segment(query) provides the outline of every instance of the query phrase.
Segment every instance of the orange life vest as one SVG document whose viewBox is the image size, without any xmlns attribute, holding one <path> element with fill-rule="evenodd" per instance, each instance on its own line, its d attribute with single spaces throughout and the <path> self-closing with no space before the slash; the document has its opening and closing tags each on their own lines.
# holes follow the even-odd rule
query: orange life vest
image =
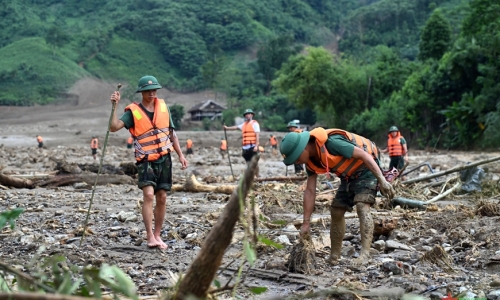
<svg viewBox="0 0 500 300">
<path fill-rule="evenodd" d="M 388 139 L 388 146 L 389 156 L 401 156 L 405 154 L 404 151 L 403 146 L 401 143 L 401 138 L 403 138 L 398 130 L 396 137 L 392 137 L 392 136 L 389 132 Z"/>
<path fill-rule="evenodd" d="M 188 149 L 192 148 L 193 144 L 192 140 L 191 139 L 187 139 L 186 144 L 187 149 Z"/>
<path fill-rule="evenodd" d="M 41 136 L 37 136 L 37 140 L 39 144 L 40 143 L 44 141 L 43 140 Z"/>
<path fill-rule="evenodd" d="M 97 149 L 98 147 L 98 140 L 97 138 L 93 138 L 91 141 L 90 145 L 91 147 L 91 149 Z"/>
<path fill-rule="evenodd" d="M 243 138 L 242 141 L 243 146 L 248 145 L 255 145 L 256 143 L 256 134 L 253 128 L 253 124 L 257 121 L 253 120 L 250 120 L 252 121 L 246 122 L 244 123 L 242 129 Z"/>
<path fill-rule="evenodd" d="M 137 161 L 141 161 L 145 159 L 148 161 L 154 161 L 171 152 L 173 148 L 173 144 L 170 139 L 171 128 L 170 127 L 170 116 L 166 105 L 163 99 L 154 98 L 154 116 L 152 121 L 143 109 L 135 102 L 129 105 L 125 109 L 125 111 L 131 110 L 134 120 L 134 127 L 128 129 L 136 141 L 135 144 L 135 157 Z"/>
<path fill-rule="evenodd" d="M 316 150 L 320 157 L 320 165 L 317 165 L 310 160 L 307 164 L 307 168 L 311 171 L 317 174 L 329 174 L 328 171 L 335 173 L 338 177 L 349 177 L 363 164 L 363 160 L 352 158 L 347 158 L 330 154 L 326 148 L 325 144 L 329 136 L 336 134 L 342 135 L 343 136 L 354 143 L 355 145 L 371 155 L 374 159 L 378 157 L 378 150 L 375 144 L 369 140 L 361 136 L 339 129 L 325 129 L 320 127 L 311 131 L 310 135 L 315 138 Z"/>
<path fill-rule="evenodd" d="M 227 150 L 227 141 L 225 140 L 221 140 L 220 150 L 224 150 L 223 151 Z"/>
<path fill-rule="evenodd" d="M 270 145 L 273 146 L 277 145 L 277 141 L 276 136 L 275 138 L 274 136 L 270 138 Z"/>
<path fill-rule="evenodd" d="M 129 145 L 133 144 L 133 138 L 131 137 L 130 136 L 127 140 L 127 144 L 131 144 Z"/>
</svg>

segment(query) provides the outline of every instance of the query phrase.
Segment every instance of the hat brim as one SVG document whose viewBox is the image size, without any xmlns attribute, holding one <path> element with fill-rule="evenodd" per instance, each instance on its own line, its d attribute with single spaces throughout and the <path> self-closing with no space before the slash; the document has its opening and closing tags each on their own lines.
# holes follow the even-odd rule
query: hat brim
<svg viewBox="0 0 500 300">
<path fill-rule="evenodd" d="M 300 156 L 304 150 L 308 142 L 310 137 L 310 134 L 307 130 L 306 132 L 298 133 L 299 137 L 299 141 L 297 145 L 291 155 L 287 156 L 283 161 L 286 166 L 291 165 L 295 163 Z"/>
<path fill-rule="evenodd" d="M 251 112 L 246 112 L 248 113 L 244 113 L 243 116 L 245 116 L 247 114 L 252 114 L 254 117 L 255 113 Z"/>
<path fill-rule="evenodd" d="M 136 93 L 139 93 L 143 91 L 154 90 L 161 89 L 162 87 L 158 84 L 150 84 L 152 85 L 148 85 L 144 87 L 140 88 L 136 90 Z"/>
</svg>

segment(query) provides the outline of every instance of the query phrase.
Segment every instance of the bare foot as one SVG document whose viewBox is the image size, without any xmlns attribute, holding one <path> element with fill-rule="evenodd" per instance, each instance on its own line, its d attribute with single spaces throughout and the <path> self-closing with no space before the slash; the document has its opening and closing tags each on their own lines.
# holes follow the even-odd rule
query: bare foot
<svg viewBox="0 0 500 300">
<path fill-rule="evenodd" d="M 360 256 L 352 261 L 352 264 L 358 266 L 365 264 L 369 262 L 369 254 L 360 254 Z"/>
<path fill-rule="evenodd" d="M 147 245 L 150 248 L 158 247 L 162 245 L 153 237 L 152 238 L 148 238 Z"/>
<path fill-rule="evenodd" d="M 158 247 L 163 250 L 167 249 L 168 247 L 168 245 L 163 242 L 159 236 L 157 237 L 155 237 L 155 238 L 158 243 Z"/>
</svg>

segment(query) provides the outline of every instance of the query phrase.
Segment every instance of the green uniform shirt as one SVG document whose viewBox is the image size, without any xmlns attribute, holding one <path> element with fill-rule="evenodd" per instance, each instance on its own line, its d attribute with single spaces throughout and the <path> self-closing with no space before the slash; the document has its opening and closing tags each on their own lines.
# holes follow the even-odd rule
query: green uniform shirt
<svg viewBox="0 0 500 300">
<path fill-rule="evenodd" d="M 338 156 L 342 156 L 348 159 L 352 157 L 354 150 L 355 144 L 351 141 L 342 135 L 335 134 L 330 136 L 329 136 L 325 144 L 328 152 L 332 155 Z M 315 174 L 314 172 L 306 168 L 307 174 L 309 176 Z M 369 170 L 365 168 L 366 171 L 370 171 Z M 378 165 L 378 161 L 377 162 Z"/>
<path fill-rule="evenodd" d="M 120 120 L 124 122 L 126 130 L 131 128 L 134 127 L 134 119 L 131 110 L 126 110 L 120 118 Z M 151 112 L 146 109 L 141 104 L 138 105 L 144 110 L 146 114 L 150 119 L 151 120 L 153 120 L 154 116 L 154 112 Z M 170 118 L 169 124 L 172 129 L 175 129 L 175 127 L 171 117 L 170 111 L 168 107 L 167 107 Z M 159 159 L 153 162 L 156 163 L 161 163 L 165 160 L 164 156 Z"/>
</svg>

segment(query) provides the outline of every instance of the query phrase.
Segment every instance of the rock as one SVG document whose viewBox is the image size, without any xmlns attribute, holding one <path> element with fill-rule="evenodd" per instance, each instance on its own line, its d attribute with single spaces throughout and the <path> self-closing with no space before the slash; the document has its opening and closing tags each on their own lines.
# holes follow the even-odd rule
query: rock
<svg viewBox="0 0 500 300">
<path fill-rule="evenodd" d="M 23 244 L 30 244 L 34 242 L 35 236 L 33 235 L 25 235 L 20 238 L 20 243 Z"/>
<path fill-rule="evenodd" d="M 118 212 L 117 219 L 122 222 L 136 221 L 138 218 L 135 214 L 134 212 L 128 212 L 121 211 L 119 214 Z"/>
<path fill-rule="evenodd" d="M 445 296 L 445 295 L 441 293 L 437 292 L 434 292 L 430 293 L 430 299 L 435 300 L 440 300 L 446 297 Z"/>
<path fill-rule="evenodd" d="M 388 240 L 387 239 L 385 248 L 386 250 L 397 249 L 409 251 L 415 251 L 415 249 L 414 248 L 398 242 L 393 240 Z"/>
<path fill-rule="evenodd" d="M 74 189 L 85 189 L 89 187 L 89 185 L 88 184 L 84 182 L 79 182 L 81 183 L 75 183 L 73 186 Z"/>
<path fill-rule="evenodd" d="M 347 257 L 352 257 L 355 253 L 355 247 L 353 246 L 349 246 L 347 247 L 343 247 L 341 251 L 341 255 Z"/>
<path fill-rule="evenodd" d="M 292 245 L 287 235 L 281 235 L 277 237 L 277 242 L 283 245 Z"/>
<path fill-rule="evenodd" d="M 382 270 L 383 270 L 387 272 L 392 272 L 394 276 L 395 275 L 399 275 L 404 274 L 403 265 L 401 262 L 393 261 L 387 261 L 382 264 Z"/>
<path fill-rule="evenodd" d="M 186 235 L 185 240 L 189 240 L 187 241 L 195 239 L 198 235 L 195 231 L 194 233 L 190 233 Z"/>
<path fill-rule="evenodd" d="M 373 248 L 374 248 L 379 251 L 383 251 L 385 248 L 386 244 L 384 240 L 379 240 L 373 243 Z"/>
<path fill-rule="evenodd" d="M 313 243 L 316 249 L 322 249 L 326 247 L 331 247 L 331 242 L 329 234 L 320 234 L 320 236 L 318 237 L 312 237 Z"/>
<path fill-rule="evenodd" d="M 500 287 L 500 279 L 497 279 L 493 280 L 490 284 L 491 287 Z"/>
<path fill-rule="evenodd" d="M 55 211 L 54 215 L 57 216 L 63 215 L 64 213 L 64 211 L 62 210 L 59 210 Z"/>
</svg>

